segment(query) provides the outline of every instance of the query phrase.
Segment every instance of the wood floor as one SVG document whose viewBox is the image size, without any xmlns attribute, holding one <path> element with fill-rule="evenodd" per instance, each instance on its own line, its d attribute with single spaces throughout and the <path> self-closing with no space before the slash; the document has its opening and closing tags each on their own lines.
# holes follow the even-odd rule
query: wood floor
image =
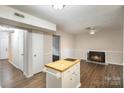
<svg viewBox="0 0 124 93">
<path fill-rule="evenodd" d="M 38 88 L 47 86 L 45 84 L 45 73 L 39 73 L 30 78 L 26 78 L 20 70 L 16 68 L 8 62 L 6 60 L 2 60 L 1 62 L 0 60 L 0 73 L 1 71 L 0 75 L 3 89 L 4 88 Z"/>
<path fill-rule="evenodd" d="M 81 62 L 81 87 L 88 88 L 122 88 L 123 86 L 123 67 L 118 65 L 103 65 L 95 64 L 91 63 Z"/>
<path fill-rule="evenodd" d="M 87 63 L 84 61 L 82 61 L 81 64 L 81 88 L 122 88 L 123 86 L 123 67 L 118 65 L 100 65 L 91 63 Z M 23 74 L 21 71 L 14 67 L 6 60 L 0 60 L 0 76 L 3 88 L 45 88 L 46 86 L 46 81 L 45 79 L 46 77 L 45 73 L 39 73 L 33 76 L 32 77 L 27 79 Z"/>
</svg>

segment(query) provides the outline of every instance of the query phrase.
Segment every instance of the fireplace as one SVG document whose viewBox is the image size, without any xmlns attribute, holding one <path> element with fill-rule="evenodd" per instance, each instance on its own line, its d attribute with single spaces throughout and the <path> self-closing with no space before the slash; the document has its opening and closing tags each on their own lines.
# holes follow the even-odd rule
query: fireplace
<svg viewBox="0 0 124 93">
<path fill-rule="evenodd" d="M 87 60 L 90 61 L 102 63 L 105 63 L 105 52 L 93 51 L 89 51 L 87 56 Z"/>
</svg>

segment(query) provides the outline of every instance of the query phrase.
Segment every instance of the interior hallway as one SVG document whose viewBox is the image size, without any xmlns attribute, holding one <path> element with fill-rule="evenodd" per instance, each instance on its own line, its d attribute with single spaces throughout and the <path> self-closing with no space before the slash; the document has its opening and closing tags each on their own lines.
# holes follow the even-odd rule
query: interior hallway
<svg viewBox="0 0 124 93">
<path fill-rule="evenodd" d="M 112 87 L 112 88 L 116 87 L 121 88 L 123 87 L 123 67 L 118 65 L 100 65 L 91 63 L 87 63 L 83 61 L 81 63 L 81 87 L 83 88 L 87 87 L 88 88 L 98 88 L 96 87 L 103 88 L 108 88 Z M 46 75 L 43 73 L 39 73 L 30 78 L 27 79 L 20 70 L 11 65 L 7 60 L 0 60 L 0 75 L 2 83 L 2 87 L 7 88 L 25 88 L 39 88 L 46 87 L 46 80 L 45 82 Z"/>
</svg>

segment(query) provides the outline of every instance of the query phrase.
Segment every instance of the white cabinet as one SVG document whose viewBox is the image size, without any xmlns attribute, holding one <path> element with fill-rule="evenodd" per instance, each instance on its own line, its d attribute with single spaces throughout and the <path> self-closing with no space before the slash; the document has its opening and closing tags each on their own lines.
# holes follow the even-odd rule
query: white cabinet
<svg viewBox="0 0 124 93">
<path fill-rule="evenodd" d="M 76 88 L 74 87 L 79 87 L 80 85 L 80 64 L 79 63 L 75 65 L 63 73 L 62 82 L 62 87 L 66 88 L 67 87 Z"/>
<path fill-rule="evenodd" d="M 46 68 L 47 73 L 48 71 L 46 81 L 47 82 L 46 85 L 47 88 L 59 88 L 57 87 L 62 88 L 75 88 L 80 87 L 80 62 L 76 64 L 65 71 L 64 72 L 60 72 L 50 68 Z"/>
</svg>

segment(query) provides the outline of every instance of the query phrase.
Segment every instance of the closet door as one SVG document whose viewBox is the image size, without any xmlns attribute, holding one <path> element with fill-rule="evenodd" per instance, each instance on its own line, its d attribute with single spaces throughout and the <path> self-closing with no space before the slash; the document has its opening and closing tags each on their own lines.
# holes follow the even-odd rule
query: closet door
<svg viewBox="0 0 124 93">
<path fill-rule="evenodd" d="M 44 65 L 43 62 L 43 34 L 39 33 L 32 33 L 32 56 L 33 60 L 32 58 L 33 68 L 33 74 L 34 74 L 38 73 L 42 71 Z"/>
<path fill-rule="evenodd" d="M 24 32 L 20 30 L 19 33 L 19 70 L 20 68 L 23 72 L 23 67 L 24 55 Z"/>
</svg>

